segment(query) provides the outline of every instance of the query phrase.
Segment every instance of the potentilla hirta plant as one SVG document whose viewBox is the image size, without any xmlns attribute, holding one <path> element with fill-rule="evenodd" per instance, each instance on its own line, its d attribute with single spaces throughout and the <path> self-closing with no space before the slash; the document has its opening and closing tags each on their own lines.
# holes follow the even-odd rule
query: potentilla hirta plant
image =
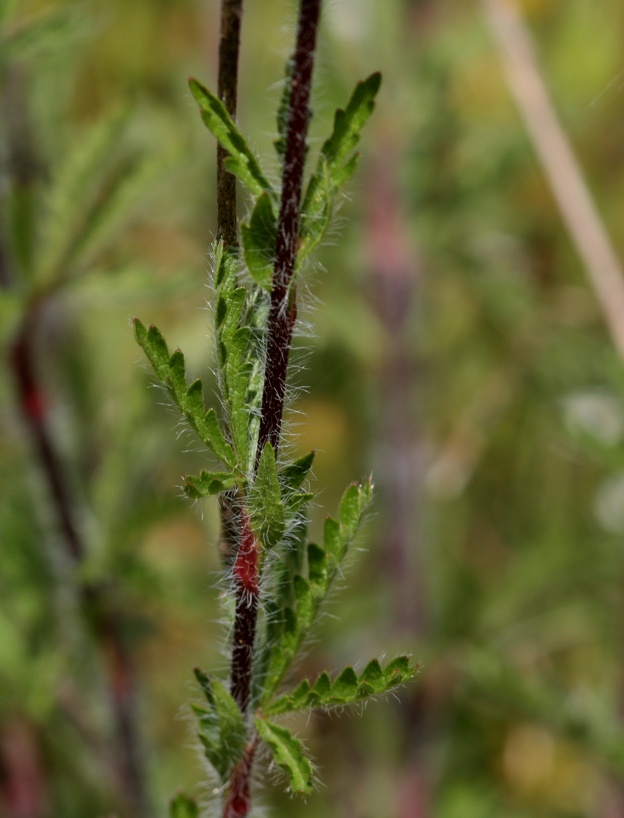
<svg viewBox="0 0 624 818">
<path fill-rule="evenodd" d="M 299 740 L 279 720 L 294 711 L 347 706 L 385 693 L 412 678 L 416 669 L 405 655 L 383 664 L 373 658 L 359 675 L 352 666 L 287 687 L 287 675 L 299 654 L 349 550 L 372 495 L 372 483 L 352 484 L 344 493 L 336 517 L 325 518 L 322 544 L 307 542 L 307 507 L 314 495 L 307 488 L 314 452 L 291 462 L 285 457 L 282 424 L 292 337 L 297 323 L 298 279 L 303 265 L 324 236 L 338 196 L 357 168 L 359 134 L 372 112 L 381 77 L 375 73 L 357 85 L 344 110 L 336 111 L 332 132 L 321 148 L 315 167 L 305 182 L 306 139 L 320 0 L 300 0 L 295 52 L 287 65 L 285 89 L 277 117 L 281 189 L 275 189 L 234 120 L 241 0 L 223 0 L 218 96 L 191 78 L 190 89 L 206 126 L 218 140 L 218 236 L 212 250 L 215 328 L 219 395 L 215 407 L 205 407 L 201 379 L 188 384 L 181 350 L 171 352 L 158 328 L 134 320 L 136 338 L 187 423 L 220 464 L 219 468 L 186 477 L 184 487 L 190 498 L 218 495 L 224 524 L 223 579 L 231 625 L 231 667 L 229 683 L 197 668 L 194 673 L 204 695 L 203 705 L 193 705 L 204 754 L 220 782 L 222 818 L 245 818 L 252 808 L 252 771 L 261 743 L 287 775 L 289 790 L 303 795 L 312 791 L 312 767 Z M 236 218 L 236 178 L 249 196 L 250 216 L 238 229 Z M 194 801 L 179 794 L 172 803 L 173 818 L 191 818 L 199 813 Z"/>
</svg>

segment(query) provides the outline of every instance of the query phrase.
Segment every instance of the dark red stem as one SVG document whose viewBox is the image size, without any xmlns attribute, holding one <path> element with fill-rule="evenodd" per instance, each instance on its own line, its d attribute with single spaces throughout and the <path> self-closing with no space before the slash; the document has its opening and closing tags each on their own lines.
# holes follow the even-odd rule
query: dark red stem
<svg viewBox="0 0 624 818">
<path fill-rule="evenodd" d="M 250 699 L 253 668 L 253 649 L 255 641 L 259 591 L 259 544 L 252 530 L 247 513 L 244 509 L 241 513 L 241 538 L 233 570 L 235 586 L 236 604 L 231 673 L 231 692 L 242 712 L 246 712 Z"/>
<path fill-rule="evenodd" d="M 275 261 L 268 328 L 268 344 L 258 451 L 258 457 L 268 441 L 277 452 L 280 437 L 290 345 L 296 317 L 296 295 L 292 280 L 296 258 L 299 231 L 300 211 L 309 117 L 309 105 L 317 34 L 320 11 L 320 0 L 301 0 L 296 47 L 292 65 L 291 90 L 284 162 L 280 210 L 278 222 Z"/>
<path fill-rule="evenodd" d="M 229 782 L 223 814 L 223 818 L 245 818 L 248 814 L 251 807 L 250 776 L 256 749 L 256 742 L 254 741 L 246 748 L 244 756 L 233 771 Z"/>
<path fill-rule="evenodd" d="M 237 93 L 240 34 L 242 14 L 242 0 L 222 0 L 221 11 L 221 25 L 219 49 L 218 94 L 230 115 L 235 119 L 237 107 Z M 217 150 L 217 235 L 227 246 L 237 246 L 236 181 L 234 175 L 227 170 L 224 163 L 229 153 L 218 143 Z"/>
</svg>

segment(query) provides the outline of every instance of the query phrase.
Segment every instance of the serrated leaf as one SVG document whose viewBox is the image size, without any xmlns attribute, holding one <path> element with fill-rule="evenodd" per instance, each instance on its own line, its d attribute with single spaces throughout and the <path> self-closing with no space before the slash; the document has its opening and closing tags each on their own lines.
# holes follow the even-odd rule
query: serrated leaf
<svg viewBox="0 0 624 818">
<path fill-rule="evenodd" d="M 371 75 L 365 80 L 358 83 L 345 109 L 338 109 L 335 114 L 333 131 L 330 137 L 325 143 L 321 151 L 322 155 L 326 157 L 331 167 L 335 167 L 345 160 L 358 143 L 361 130 L 373 111 L 375 98 L 381 85 L 381 74 L 377 72 Z"/>
<path fill-rule="evenodd" d="M 304 794 L 311 792 L 312 788 L 312 770 L 310 762 L 304 754 L 301 742 L 297 739 L 285 728 L 256 716 L 254 722 L 259 735 L 264 742 L 270 747 L 276 764 L 287 773 L 289 780 L 289 788 L 293 793 Z"/>
<path fill-rule="evenodd" d="M 247 742 L 247 731 L 242 713 L 232 696 L 223 684 L 200 671 L 195 669 L 195 675 L 201 686 L 209 706 L 205 709 L 198 707 L 194 708 L 199 720 L 199 736 L 206 756 L 225 783 L 231 772 L 242 756 Z"/>
<path fill-rule="evenodd" d="M 417 670 L 417 666 L 410 666 L 408 657 L 402 656 L 392 660 L 383 671 L 377 660 L 372 660 L 366 667 L 362 674 L 358 677 L 353 667 L 348 666 L 332 681 L 328 673 L 323 671 L 312 686 L 308 680 L 303 680 L 294 691 L 283 695 L 266 705 L 263 710 L 265 715 L 270 716 L 310 708 L 344 706 L 377 695 L 382 694 L 412 678 Z"/>
<path fill-rule="evenodd" d="M 338 109 L 335 114 L 333 131 L 322 147 L 316 169 L 309 182 L 302 209 L 302 223 L 297 261 L 298 265 L 320 241 L 330 221 L 333 198 L 342 186 L 350 179 L 357 165 L 357 155 L 352 154 L 359 140 L 360 132 L 374 109 L 374 100 L 380 86 L 381 78 L 380 73 L 375 73 L 357 85 L 345 109 Z"/>
<path fill-rule="evenodd" d="M 271 292 L 276 241 L 276 215 L 269 194 L 264 192 L 258 197 L 248 224 L 244 223 L 241 226 L 241 234 L 244 260 L 251 276 L 258 285 L 268 292 Z"/>
<path fill-rule="evenodd" d="M 249 494 L 252 525 L 254 530 L 260 538 L 265 548 L 270 549 L 277 545 L 283 536 L 285 524 L 285 509 L 282 501 L 274 449 L 271 444 L 267 442 L 261 454 L 253 487 Z"/>
<path fill-rule="evenodd" d="M 271 186 L 264 175 L 256 158 L 242 134 L 234 123 L 222 102 L 206 88 L 195 79 L 190 79 L 189 84 L 190 90 L 199 106 L 203 121 L 215 137 L 230 155 L 226 162 L 227 169 L 236 175 L 239 179 L 254 195 L 258 195 L 265 191 L 272 191 Z"/>
<path fill-rule="evenodd" d="M 177 406 L 205 444 L 231 469 L 237 468 L 236 457 L 232 448 L 226 439 L 219 425 L 214 409 L 205 411 L 203 399 L 203 390 L 201 380 L 197 379 L 187 387 L 186 382 L 184 356 L 178 349 L 171 357 L 164 338 L 156 326 L 151 326 L 148 331 L 138 319 L 134 318 L 134 329 L 137 342 L 142 347 L 160 380 L 167 386 Z"/>
<path fill-rule="evenodd" d="M 193 420 L 196 430 L 201 438 L 223 462 L 231 468 L 236 467 L 236 458 L 232 447 L 225 438 L 220 426 L 214 409 L 210 408 L 203 416 L 195 416 Z"/>
<path fill-rule="evenodd" d="M 196 499 L 201 497 L 210 496 L 221 493 L 228 490 L 241 483 L 241 477 L 228 472 L 209 473 L 203 470 L 198 476 L 190 475 L 185 478 L 184 489 L 185 493 L 190 497 Z"/>
<path fill-rule="evenodd" d="M 171 818 L 199 818 L 199 809 L 195 800 L 180 792 L 171 800 L 169 814 Z"/>
</svg>

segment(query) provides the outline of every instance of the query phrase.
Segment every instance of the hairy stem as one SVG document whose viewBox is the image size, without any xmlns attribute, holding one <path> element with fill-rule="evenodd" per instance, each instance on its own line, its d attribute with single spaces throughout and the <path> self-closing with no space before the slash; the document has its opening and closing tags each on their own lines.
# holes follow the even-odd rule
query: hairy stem
<svg viewBox="0 0 624 818">
<path fill-rule="evenodd" d="M 241 532 L 240 543 L 233 571 L 235 585 L 236 603 L 231 672 L 231 693 L 244 714 L 247 710 L 250 698 L 253 668 L 253 650 L 255 639 L 259 591 L 259 544 L 252 530 L 247 513 L 243 510 L 241 516 Z"/>
<path fill-rule="evenodd" d="M 223 818 L 246 818 L 251 807 L 250 776 L 256 749 L 256 742 L 252 741 L 246 749 L 243 757 L 234 770 L 229 783 L 224 807 Z"/>
<path fill-rule="evenodd" d="M 289 350 L 296 314 L 295 290 L 290 287 L 296 258 L 309 112 L 309 103 L 321 0 L 300 0 L 297 36 L 291 79 L 291 88 L 281 200 L 277 234 L 276 253 L 268 328 L 268 343 L 259 438 L 258 458 L 268 440 L 277 451 L 281 427 Z M 242 508 L 238 549 L 233 571 L 235 585 L 236 605 L 231 673 L 231 693 L 244 714 L 248 711 L 253 675 L 253 657 L 258 611 L 259 583 L 259 545 L 251 529 L 248 516 Z M 224 801 L 223 818 L 246 818 L 251 807 L 250 779 L 255 749 L 253 740 L 245 755 L 232 774 Z"/>
<path fill-rule="evenodd" d="M 222 0 L 221 9 L 221 26 L 219 50 L 218 94 L 232 118 L 236 117 L 237 101 L 237 89 L 240 33 L 242 13 L 242 0 Z M 226 247 L 237 246 L 236 179 L 224 166 L 229 153 L 218 143 L 217 150 L 217 237 L 222 239 Z"/>
<path fill-rule="evenodd" d="M 291 88 L 280 207 L 268 329 L 267 355 L 258 451 L 258 457 L 268 441 L 277 452 L 281 430 L 289 352 L 296 315 L 296 295 L 292 280 L 296 257 L 300 217 L 300 210 L 309 116 L 309 104 L 321 0 L 301 0 L 296 45 L 292 66 Z"/>
</svg>

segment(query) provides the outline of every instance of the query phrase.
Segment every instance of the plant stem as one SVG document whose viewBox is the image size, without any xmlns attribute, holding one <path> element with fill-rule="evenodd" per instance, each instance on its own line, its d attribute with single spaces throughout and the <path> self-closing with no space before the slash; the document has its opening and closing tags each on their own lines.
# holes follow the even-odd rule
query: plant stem
<svg viewBox="0 0 624 818">
<path fill-rule="evenodd" d="M 221 9 L 221 26 L 219 50 L 218 94 L 232 118 L 236 117 L 237 103 L 237 85 L 241 21 L 242 15 L 242 0 L 222 0 Z M 217 150 L 217 237 L 223 240 L 225 246 L 237 246 L 236 180 L 234 176 L 224 167 L 228 152 L 218 143 Z"/>
<path fill-rule="evenodd" d="M 259 457 L 266 442 L 270 442 L 277 453 L 281 430 L 289 352 L 296 315 L 296 292 L 291 282 L 296 259 L 309 113 L 309 103 L 321 0 L 301 0 L 295 53 L 293 59 L 290 99 L 279 219 L 278 224 L 270 312 L 268 322 L 268 343 L 258 451 Z"/>
<path fill-rule="evenodd" d="M 255 638 L 259 591 L 259 544 L 251 529 L 249 517 L 243 508 L 241 515 L 240 543 L 233 571 L 235 585 L 236 605 L 231 672 L 231 693 L 244 714 L 247 710 L 251 691 L 253 664 L 253 649 Z"/>
<path fill-rule="evenodd" d="M 295 290 L 290 286 L 296 258 L 309 112 L 309 103 L 321 0 L 300 0 L 297 36 L 291 79 L 291 89 L 280 210 L 277 232 L 276 253 L 268 328 L 268 340 L 258 452 L 258 457 L 268 440 L 277 451 L 281 427 L 289 351 L 296 314 Z M 259 589 L 259 544 L 253 533 L 245 509 L 240 510 L 240 539 L 233 571 L 235 586 L 236 605 L 231 673 L 231 693 L 245 715 L 248 709 L 253 675 L 253 653 L 257 624 Z M 234 770 L 229 782 L 223 810 L 223 818 L 246 818 L 251 807 L 250 778 L 256 744 L 252 740 L 244 757 Z"/>
</svg>

